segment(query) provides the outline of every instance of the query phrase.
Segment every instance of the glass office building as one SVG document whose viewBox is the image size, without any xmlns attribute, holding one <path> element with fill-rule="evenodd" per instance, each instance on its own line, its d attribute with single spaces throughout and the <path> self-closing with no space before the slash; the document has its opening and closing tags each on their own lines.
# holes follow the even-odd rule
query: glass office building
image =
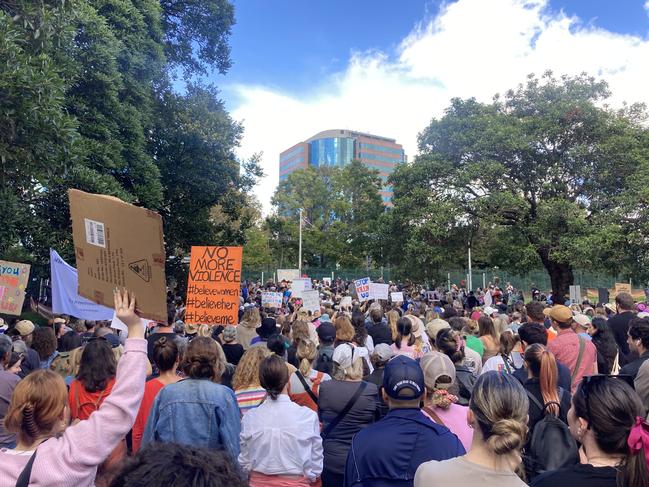
<svg viewBox="0 0 649 487">
<path fill-rule="evenodd" d="M 387 206 L 391 206 L 392 188 L 387 184 L 387 180 L 398 164 L 405 162 L 406 158 L 402 146 L 393 139 L 355 131 L 334 129 L 321 132 L 303 142 L 298 143 L 280 154 L 280 182 L 286 179 L 290 173 L 296 170 L 306 168 L 308 164 L 314 167 L 327 166 L 334 166 L 341 167 L 356 159 L 368 167 L 377 170 L 384 185 L 380 191 L 383 202 Z"/>
</svg>

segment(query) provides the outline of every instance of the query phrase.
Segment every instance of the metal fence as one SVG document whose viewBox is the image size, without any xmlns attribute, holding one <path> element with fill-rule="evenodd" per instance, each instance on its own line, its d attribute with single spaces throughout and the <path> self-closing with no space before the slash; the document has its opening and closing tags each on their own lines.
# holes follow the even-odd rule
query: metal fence
<svg viewBox="0 0 649 487">
<path fill-rule="evenodd" d="M 476 288 L 496 281 L 497 277 L 502 285 L 509 282 L 516 288 L 527 292 L 533 286 L 545 291 L 551 290 L 550 277 L 546 271 L 541 269 L 524 274 L 518 274 L 497 268 L 489 269 L 473 269 L 472 274 L 473 287 Z M 389 267 L 377 268 L 338 269 L 334 268 L 311 268 L 303 268 L 303 274 L 316 279 L 327 277 L 342 278 L 348 280 L 368 276 L 374 280 L 382 278 L 386 281 L 392 280 L 393 272 Z M 579 270 L 574 270 L 574 285 L 580 285 L 583 289 L 604 287 L 613 289 L 615 282 L 630 282 L 623 276 L 616 276 Z M 449 283 L 458 285 L 463 281 L 467 281 L 468 273 L 467 269 L 457 269 L 440 271 L 441 281 L 436 283 L 440 285 Z M 252 280 L 262 280 L 275 279 L 275 269 L 267 268 L 244 268 L 242 278 Z"/>
</svg>

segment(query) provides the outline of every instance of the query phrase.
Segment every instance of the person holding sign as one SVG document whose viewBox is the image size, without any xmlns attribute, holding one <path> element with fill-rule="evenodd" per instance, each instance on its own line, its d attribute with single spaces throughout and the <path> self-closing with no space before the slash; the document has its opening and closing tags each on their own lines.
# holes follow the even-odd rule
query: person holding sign
<svg viewBox="0 0 649 487">
<path fill-rule="evenodd" d="M 33 485 L 66 487 L 94 485 L 97 468 L 116 447 L 132 427 L 143 395 L 147 366 L 146 343 L 140 319 L 135 312 L 135 296 L 126 292 L 114 290 L 114 304 L 117 317 L 128 326 L 128 337 L 126 341 L 125 350 L 117 368 L 115 384 L 109 398 L 87 419 L 69 427 L 69 411 L 67 405 L 68 392 L 62 377 L 51 370 L 41 370 L 31 373 L 16 386 L 5 419 L 5 427 L 9 431 L 17 434 L 17 447 L 12 450 L 0 449 L 0 485 L 17 485 L 20 477 L 23 485 Z"/>
</svg>

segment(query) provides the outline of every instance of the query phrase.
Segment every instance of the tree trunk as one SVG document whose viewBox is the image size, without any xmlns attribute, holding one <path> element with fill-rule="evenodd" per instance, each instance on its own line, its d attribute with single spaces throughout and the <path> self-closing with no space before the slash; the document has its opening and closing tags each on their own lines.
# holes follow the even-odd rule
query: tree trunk
<svg viewBox="0 0 649 487">
<path fill-rule="evenodd" d="M 553 304 L 564 304 L 568 298 L 569 294 L 569 288 L 574 282 L 574 277 L 571 265 L 565 262 L 558 262 L 550 258 L 548 249 L 539 249 L 538 253 L 545 268 L 550 276 L 552 288 Z"/>
</svg>

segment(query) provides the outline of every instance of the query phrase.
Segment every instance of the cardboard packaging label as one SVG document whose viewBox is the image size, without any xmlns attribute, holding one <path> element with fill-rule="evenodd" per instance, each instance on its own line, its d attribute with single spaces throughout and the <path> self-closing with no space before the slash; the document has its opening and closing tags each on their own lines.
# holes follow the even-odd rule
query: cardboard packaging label
<svg viewBox="0 0 649 487">
<path fill-rule="evenodd" d="M 126 203 L 112 196 L 91 194 L 72 189 L 68 191 L 79 285 L 78 294 L 99 304 L 113 308 L 113 291 L 115 287 L 124 287 L 135 293 L 138 313 L 141 317 L 167 324 L 166 303 L 165 258 L 162 219 L 158 213 Z"/>
</svg>

